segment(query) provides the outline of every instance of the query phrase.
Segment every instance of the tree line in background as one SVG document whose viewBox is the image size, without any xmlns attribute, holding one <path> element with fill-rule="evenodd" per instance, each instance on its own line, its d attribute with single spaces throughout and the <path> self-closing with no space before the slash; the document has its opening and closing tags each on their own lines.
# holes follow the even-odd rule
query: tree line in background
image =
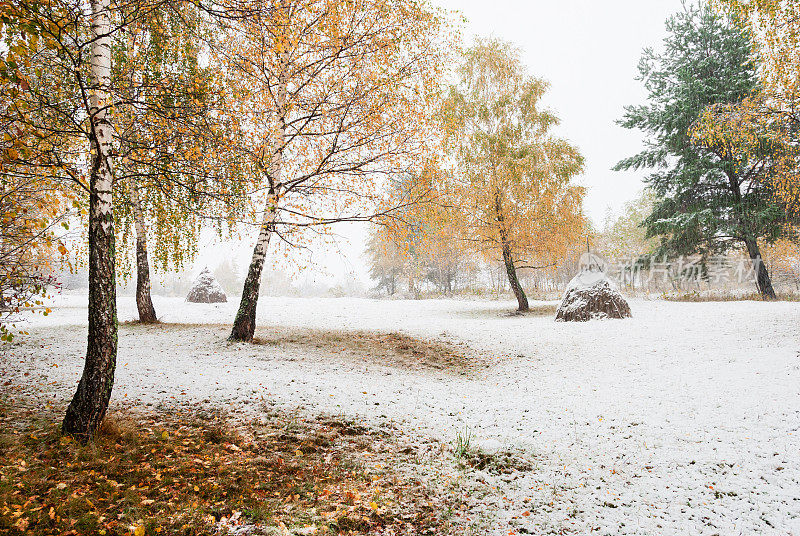
<svg viewBox="0 0 800 536">
<path fill-rule="evenodd" d="M 178 270 L 197 255 L 199 234 L 208 228 L 224 239 L 258 229 L 230 340 L 251 341 L 255 332 L 257 303 L 268 249 L 287 255 L 330 233 L 331 224 L 347 221 L 375 222 L 367 250 L 374 278 L 390 295 L 402 287 L 415 296 L 428 284 L 452 294 L 482 271 L 514 293 L 520 312 L 529 308 L 525 286 L 551 290 L 570 277 L 586 247 L 642 257 L 710 256 L 742 251 L 757 264 L 757 287 L 765 298 L 776 297 L 767 264 L 759 262 L 767 248 L 788 258 L 797 239 L 798 197 L 797 153 L 798 1 L 719 1 L 715 9 L 700 3 L 671 18 L 662 52 L 645 51 L 639 70 L 649 96 L 647 105 L 628 108 L 620 125 L 645 132 L 646 150 L 619 163 L 618 169 L 651 169 L 646 196 L 600 232 L 591 228 L 583 212 L 584 189 L 575 182 L 585 164 L 577 148 L 553 133 L 558 116 L 541 105 L 548 83 L 527 73 L 516 48 L 497 39 L 478 39 L 465 51 L 456 47 L 458 35 L 445 12 L 417 0 L 130 0 L 26 0 L 0 3 L 0 88 L 6 97 L 0 104 L 0 231 L 0 312 L 4 339 L 10 339 L 7 315 L 36 304 L 60 263 L 88 261 L 89 327 L 85 369 L 63 423 L 63 431 L 86 441 L 104 418 L 113 385 L 117 348 L 117 276 L 136 273 L 136 301 L 141 323 L 158 322 L 152 299 L 151 269 Z"/>
<path fill-rule="evenodd" d="M 759 1 L 747 3 L 720 0 L 716 10 L 707 4 L 689 5 L 667 21 L 668 34 L 659 53 L 647 48 L 639 64 L 640 78 L 648 93 L 648 104 L 628 107 L 620 126 L 641 131 L 646 135 L 646 150 L 617 164 L 615 170 L 653 170 L 646 178 L 647 191 L 603 230 L 588 228 L 580 210 L 581 191 L 568 180 L 580 172 L 580 156 L 566 145 L 560 147 L 561 162 L 544 151 L 565 142 L 545 138 L 547 127 L 556 120 L 546 112 L 534 118 L 528 114 L 544 87 L 516 102 L 512 91 L 524 85 L 506 78 L 508 61 L 517 62 L 509 71 L 522 74 L 514 52 L 497 43 L 483 42 L 465 54 L 459 86 L 485 92 L 474 99 L 484 108 L 471 108 L 467 99 L 445 101 L 445 106 L 464 106 L 444 122 L 453 125 L 458 142 L 450 143 L 448 157 L 455 165 L 445 171 L 437 199 L 443 208 L 420 212 L 408 233 L 397 233 L 390 224 L 373 232 L 368 250 L 373 278 L 391 295 L 401 280 L 413 295 L 420 274 L 444 293 L 452 291 L 450 280 L 501 262 L 508 268 L 508 281 L 522 311 L 528 308 L 517 270 L 539 269 L 538 276 L 526 275 L 538 284 L 542 277 L 558 286 L 564 280 L 552 266 L 568 266 L 586 243 L 612 261 L 631 260 L 628 282 L 652 281 L 653 260 L 693 257 L 691 267 L 707 279 L 710 263 L 722 256 L 746 255 L 753 264 L 757 289 L 765 299 L 775 298 L 770 266 L 793 288 L 797 286 L 799 204 L 798 146 L 798 82 L 800 75 L 798 1 Z M 506 118 L 515 113 L 535 135 L 528 146 Z M 475 67 L 475 55 L 483 55 L 493 72 L 488 80 Z M 679 288 L 686 274 L 676 273 L 667 278 L 672 288 Z M 442 266 L 447 267 L 448 286 L 439 281 Z M 503 95 L 490 94 L 492 82 Z M 551 167 L 543 172 L 536 169 L 544 163 Z M 487 194 L 498 203 L 486 202 Z M 451 96 L 460 95 L 455 85 Z"/>
<path fill-rule="evenodd" d="M 656 265 L 670 259 L 660 252 L 658 237 L 648 237 L 645 221 L 652 212 L 657 198 L 652 190 L 645 189 L 634 199 L 626 203 L 618 213 L 609 211 L 600 228 L 588 231 L 590 249 L 608 262 L 607 270 L 627 292 L 670 296 L 678 293 L 707 291 L 716 294 L 736 293 L 748 296 L 754 278 L 746 251 L 736 251 L 720 256 L 693 255 L 684 259 L 690 264 L 681 268 L 679 263 L 671 263 L 670 271 Z M 374 293 L 391 297 L 412 298 L 439 296 L 487 296 L 502 297 L 511 291 L 502 260 L 472 256 L 469 249 L 456 247 L 450 242 L 441 241 L 448 246 L 446 250 L 431 247 L 406 251 L 395 246 L 400 237 L 379 226 L 373 226 L 366 251 Z M 520 269 L 519 278 L 525 288 L 538 299 L 556 299 L 579 269 L 580 255 L 586 251 L 586 243 L 582 242 L 554 266 L 536 270 Z M 765 265 L 775 282 L 786 292 L 800 292 L 800 243 L 783 239 L 763 245 Z M 428 227 L 426 236 L 418 237 L 417 241 L 434 241 L 443 235 Z M 745 268 L 747 277 L 742 281 L 734 277 L 734 268 L 741 264 Z M 729 268 L 727 275 L 713 273 L 719 262 Z"/>
</svg>

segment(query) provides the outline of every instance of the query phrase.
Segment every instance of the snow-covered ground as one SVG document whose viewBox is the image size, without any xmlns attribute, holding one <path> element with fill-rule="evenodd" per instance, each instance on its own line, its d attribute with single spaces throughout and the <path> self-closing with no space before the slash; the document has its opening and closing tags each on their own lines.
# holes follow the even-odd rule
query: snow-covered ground
<svg viewBox="0 0 800 536">
<path fill-rule="evenodd" d="M 467 427 L 486 448 L 521 447 L 533 461 L 533 471 L 504 477 L 476 474 L 497 514 L 497 534 L 526 533 L 732 535 L 765 534 L 800 535 L 800 303 L 684 303 L 632 300 L 633 319 L 596 321 L 585 324 L 555 323 L 550 315 L 509 316 L 514 304 L 492 302 L 261 298 L 258 335 L 268 336 L 270 325 L 333 330 L 373 330 L 466 344 L 473 352 L 489 359 L 493 365 L 466 375 L 419 369 L 411 370 L 336 357 L 337 348 L 284 349 L 274 345 L 229 344 L 225 340 L 238 303 L 188 304 L 179 299 L 154 298 L 162 320 L 182 326 L 122 326 L 114 399 L 150 403 L 173 400 L 203 400 L 256 408 L 262 399 L 315 412 L 342 413 L 376 423 L 393 420 L 406 431 L 450 441 Z M 41 386 L 42 398 L 69 395 L 79 377 L 85 348 L 85 296 L 58 297 L 54 313 L 33 318 L 29 336 L 6 350 L 0 365 L 1 382 Z M 134 319 L 135 308 L 131 298 L 120 298 L 120 321 Z"/>
</svg>

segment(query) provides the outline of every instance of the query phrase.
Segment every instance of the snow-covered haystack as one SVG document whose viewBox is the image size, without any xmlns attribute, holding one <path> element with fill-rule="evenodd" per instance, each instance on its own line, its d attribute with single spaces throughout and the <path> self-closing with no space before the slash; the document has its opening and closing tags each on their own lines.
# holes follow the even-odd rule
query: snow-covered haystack
<svg viewBox="0 0 800 536">
<path fill-rule="evenodd" d="M 221 286 L 209 269 L 206 267 L 201 272 L 193 284 L 186 298 L 187 302 L 200 303 L 216 303 L 227 302 L 227 297 Z"/>
<path fill-rule="evenodd" d="M 616 287 L 605 275 L 602 271 L 581 270 L 570 282 L 564 295 L 562 302 L 557 311 L 556 321 L 587 321 L 600 318 L 624 318 L 631 317 L 631 309 Z"/>
</svg>

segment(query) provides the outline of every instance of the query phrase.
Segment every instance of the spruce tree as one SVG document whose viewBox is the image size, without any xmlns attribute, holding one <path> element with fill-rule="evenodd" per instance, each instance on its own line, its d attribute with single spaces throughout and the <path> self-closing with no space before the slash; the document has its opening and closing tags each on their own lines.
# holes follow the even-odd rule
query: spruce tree
<svg viewBox="0 0 800 536">
<path fill-rule="evenodd" d="M 767 270 L 761 259 L 759 242 L 773 242 L 787 233 L 787 213 L 770 190 L 768 177 L 778 149 L 765 140 L 757 154 L 733 155 L 723 147 L 692 137 L 692 131 L 703 111 L 714 105 L 738 104 L 760 88 L 749 40 L 735 26 L 703 5 L 689 7 L 667 20 L 667 32 L 662 52 L 646 49 L 639 64 L 640 78 L 649 94 L 648 105 L 628 106 L 624 117 L 619 123 L 625 128 L 638 129 L 646 133 L 646 148 L 638 154 L 617 163 L 616 170 L 653 169 L 646 181 L 657 197 L 652 213 L 644 222 L 648 237 L 661 237 L 659 255 L 674 256 L 698 254 L 705 259 L 713 255 L 726 253 L 735 248 L 744 248 L 754 263 L 758 289 L 764 298 L 775 299 L 775 293 Z"/>
</svg>

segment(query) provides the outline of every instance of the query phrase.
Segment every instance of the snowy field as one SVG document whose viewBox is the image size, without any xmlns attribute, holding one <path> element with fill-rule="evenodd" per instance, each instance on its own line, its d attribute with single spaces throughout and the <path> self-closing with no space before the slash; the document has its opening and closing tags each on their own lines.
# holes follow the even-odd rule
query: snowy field
<svg viewBox="0 0 800 536">
<path fill-rule="evenodd" d="M 466 426 L 484 449 L 521 448 L 532 461 L 533 470 L 499 478 L 479 471 L 470 476 L 486 495 L 474 500 L 495 513 L 496 533 L 551 534 L 800 535 L 800 303 L 680 303 L 632 300 L 633 319 L 575 324 L 555 323 L 550 315 L 511 316 L 512 303 L 457 301 L 380 301 L 356 299 L 261 299 L 257 336 L 269 337 L 271 327 L 392 332 L 464 346 L 469 354 L 488 364 L 463 374 L 395 366 L 338 356 L 336 347 L 230 344 L 225 341 L 238 301 L 213 306 L 154 297 L 162 321 L 179 325 L 121 326 L 114 401 L 156 402 L 208 400 L 234 407 L 259 407 L 262 399 L 287 407 L 362 418 L 375 425 L 392 420 L 407 432 L 451 442 Z M 32 319 L 29 336 L 3 351 L 0 382 L 37 388 L 43 400 L 70 395 L 80 375 L 85 347 L 86 315 L 85 296 L 58 297 L 52 315 Z M 135 307 L 131 298 L 120 298 L 120 321 L 134 319 Z"/>
</svg>

